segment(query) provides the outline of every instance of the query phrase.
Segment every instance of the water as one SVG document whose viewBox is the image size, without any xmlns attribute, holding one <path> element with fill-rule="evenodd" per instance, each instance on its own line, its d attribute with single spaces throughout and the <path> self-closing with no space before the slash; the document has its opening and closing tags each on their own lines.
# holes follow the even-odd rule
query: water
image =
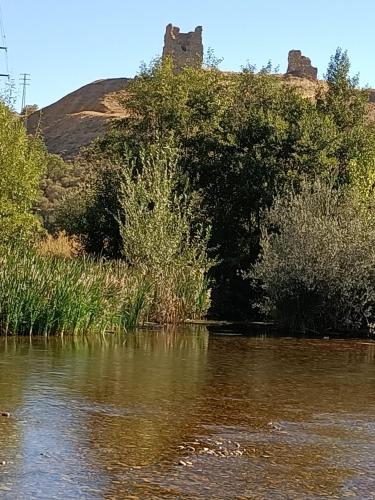
<svg viewBox="0 0 375 500">
<path fill-rule="evenodd" d="M 172 332 L 145 331 L 110 339 L 36 339 L 0 339 L 0 411 L 11 411 L 11 418 L 0 417 L 0 465 L 0 499 L 6 499 L 195 498 L 199 499 L 296 498 L 375 498 L 375 344 L 364 341 L 327 341 L 255 338 L 236 336 L 209 335 L 206 330 L 181 330 Z"/>
</svg>

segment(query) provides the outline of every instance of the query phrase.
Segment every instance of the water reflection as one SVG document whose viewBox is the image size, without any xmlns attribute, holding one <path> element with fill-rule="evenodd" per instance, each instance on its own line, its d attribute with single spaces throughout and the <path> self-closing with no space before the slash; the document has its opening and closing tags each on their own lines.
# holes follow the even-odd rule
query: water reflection
<svg viewBox="0 0 375 500">
<path fill-rule="evenodd" d="M 375 388 L 374 345 L 370 342 L 350 342 L 210 336 L 205 329 L 181 329 L 177 331 L 141 331 L 131 335 L 105 338 L 55 339 L 0 339 L 0 410 L 11 411 L 12 419 L 0 419 L 0 460 L 7 463 L 0 467 L 0 496 L 6 498 L 127 498 L 131 495 L 142 498 L 300 498 L 357 496 L 370 499 L 375 487 L 372 472 L 375 453 Z M 211 445 L 218 449 L 237 442 L 243 456 L 224 457 L 205 452 Z M 178 466 L 181 459 L 192 463 L 191 467 Z M 187 448 L 187 442 L 193 442 L 192 450 Z"/>
</svg>

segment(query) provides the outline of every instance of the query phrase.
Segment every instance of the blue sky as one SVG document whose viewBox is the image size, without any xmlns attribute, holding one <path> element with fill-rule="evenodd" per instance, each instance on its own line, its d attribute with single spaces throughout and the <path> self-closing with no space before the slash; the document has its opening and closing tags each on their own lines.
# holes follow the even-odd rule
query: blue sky
<svg viewBox="0 0 375 500">
<path fill-rule="evenodd" d="M 375 16 L 375 0 L 369 0 L 191 0 L 187 1 L 169 0 L 0 0 L 8 43 L 10 71 L 18 86 L 19 73 L 31 73 L 31 85 L 28 89 L 27 103 L 45 106 L 85 84 L 100 78 L 119 77 L 132 77 L 137 71 L 141 61 L 149 61 L 162 51 L 165 26 L 170 22 L 181 27 L 182 31 L 189 31 L 202 24 L 205 48 L 212 47 L 217 57 L 225 58 L 221 66 L 225 70 L 237 70 L 248 61 L 260 67 L 269 60 L 284 72 L 286 68 L 288 50 L 301 49 L 319 69 L 319 77 L 325 72 L 330 56 L 338 46 L 347 49 L 351 60 L 353 73 L 360 72 L 361 84 L 375 87 L 375 32 L 373 28 Z M 4 62 L 1 58 L 0 74 L 4 71 Z"/>
</svg>

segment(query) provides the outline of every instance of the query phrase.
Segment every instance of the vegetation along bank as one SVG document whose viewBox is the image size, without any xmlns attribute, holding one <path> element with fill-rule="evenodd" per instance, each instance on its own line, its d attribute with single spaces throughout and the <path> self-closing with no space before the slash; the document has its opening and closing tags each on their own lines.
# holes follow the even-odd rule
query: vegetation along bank
<svg viewBox="0 0 375 500">
<path fill-rule="evenodd" d="M 308 98 L 274 74 L 270 65 L 258 71 L 249 65 L 239 73 L 222 73 L 212 53 L 203 66 L 184 67 L 176 73 L 171 59 L 157 60 L 146 66 L 118 97 L 124 117 L 113 122 L 107 133 L 68 164 L 55 155 L 48 154 L 40 138 L 27 135 L 21 118 L 3 103 L 0 108 L 0 157 L 2 168 L 0 199 L 1 258 L 0 323 L 2 333 L 71 333 L 125 329 L 146 321 L 173 323 L 207 317 L 235 320 L 272 319 L 288 330 L 324 333 L 331 331 L 373 331 L 375 320 L 375 128 L 368 111 L 368 91 L 359 89 L 357 78 L 350 77 L 350 64 L 346 52 L 338 49 L 330 61 L 324 84 L 316 86 L 315 96 Z"/>
</svg>

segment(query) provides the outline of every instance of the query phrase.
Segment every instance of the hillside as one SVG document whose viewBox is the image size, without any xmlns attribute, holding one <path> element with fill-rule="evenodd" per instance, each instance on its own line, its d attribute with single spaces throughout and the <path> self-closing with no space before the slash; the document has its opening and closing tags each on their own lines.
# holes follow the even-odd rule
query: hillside
<svg viewBox="0 0 375 500">
<path fill-rule="evenodd" d="M 131 79 L 125 78 L 115 78 L 95 81 L 69 94 L 53 104 L 35 112 L 29 117 L 27 125 L 29 133 L 34 133 L 39 129 L 43 136 L 49 151 L 61 155 L 66 159 L 71 159 L 77 154 L 80 148 L 89 145 L 92 140 L 103 135 L 109 120 L 125 117 L 125 113 L 118 103 L 116 96 L 126 88 Z"/>
<path fill-rule="evenodd" d="M 124 92 L 131 79 L 127 78 L 115 78 L 111 79 L 99 80 L 84 86 L 64 97 L 55 103 L 32 114 L 28 120 L 28 132 L 33 133 L 39 129 L 44 137 L 48 150 L 52 153 L 60 154 L 65 159 L 71 159 L 79 152 L 80 148 L 87 146 L 95 139 L 103 136 L 110 120 L 122 118 L 126 116 L 124 109 L 119 105 L 118 100 L 119 93 Z M 278 75 L 286 84 L 298 89 L 305 98 L 313 99 L 318 85 L 325 85 L 324 81 L 315 80 L 287 75 Z M 369 118 L 375 121 L 375 112 L 374 93 L 370 93 Z"/>
</svg>

